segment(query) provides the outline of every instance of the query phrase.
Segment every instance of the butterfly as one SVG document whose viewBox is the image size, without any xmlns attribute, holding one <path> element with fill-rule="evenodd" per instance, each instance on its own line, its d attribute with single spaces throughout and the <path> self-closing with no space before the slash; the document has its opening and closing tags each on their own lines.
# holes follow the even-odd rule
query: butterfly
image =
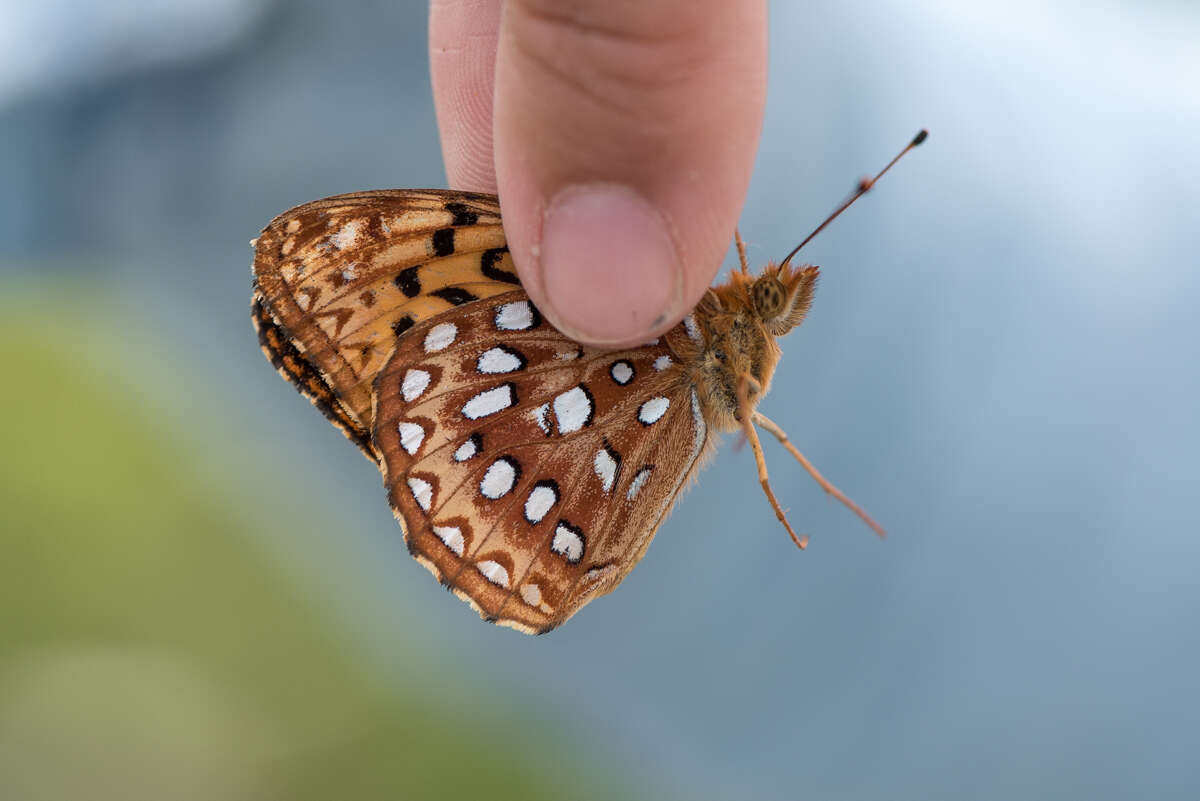
<svg viewBox="0 0 1200 801">
<path fill-rule="evenodd" d="M 793 531 L 770 486 L 755 423 L 775 436 L 823 486 L 882 535 L 882 529 L 811 466 L 778 425 L 757 410 L 781 355 L 776 339 L 800 325 L 812 304 L 819 268 L 790 264 L 800 245 L 783 260 L 751 276 L 743 242 L 735 233 L 741 269 L 711 289 L 679 325 L 644 345 L 613 351 L 582 346 L 560 333 L 541 314 L 522 288 L 508 250 L 496 196 L 445 190 L 381 190 L 340 195 L 304 204 L 276 217 L 254 241 L 252 316 L 264 354 L 279 371 L 380 468 L 387 495 L 412 556 L 485 619 L 527 633 L 545 633 L 566 621 L 588 602 L 614 589 L 642 557 L 663 520 L 714 450 L 718 432 L 741 431 L 754 450 L 760 482 L 778 518 L 801 549 L 808 542 Z M 925 131 L 813 232 L 814 236 L 925 136 Z"/>
</svg>

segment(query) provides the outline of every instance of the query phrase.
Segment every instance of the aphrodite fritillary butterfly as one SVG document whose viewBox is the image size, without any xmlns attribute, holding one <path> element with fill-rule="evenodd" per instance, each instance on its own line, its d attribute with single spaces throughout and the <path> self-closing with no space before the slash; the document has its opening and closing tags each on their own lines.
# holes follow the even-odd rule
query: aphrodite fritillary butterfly
<svg viewBox="0 0 1200 801">
<path fill-rule="evenodd" d="M 714 433 L 741 430 L 754 449 L 760 481 L 778 517 L 801 548 L 807 543 L 792 531 L 770 488 L 754 422 L 778 438 L 820 483 L 882 535 L 882 529 L 813 469 L 779 427 L 754 408 L 768 389 L 781 352 L 775 340 L 801 323 L 813 298 L 819 268 L 790 266 L 795 252 L 751 277 L 739 236 L 740 271 L 709 291 L 687 318 L 656 341 L 621 351 L 600 351 L 573 343 L 544 320 L 523 290 L 512 266 L 495 196 L 440 190 L 389 190 L 340 195 L 298 206 L 273 220 L 255 241 L 253 317 L 265 354 L 284 375 L 381 468 L 390 501 L 413 557 L 486 619 L 528 633 L 543 633 L 561 624 L 591 600 L 614 589 L 644 554 L 658 527 L 714 448 Z M 899 155 L 818 227 L 813 236 L 891 168 Z M 923 142 L 923 130 L 901 154 Z"/>
</svg>

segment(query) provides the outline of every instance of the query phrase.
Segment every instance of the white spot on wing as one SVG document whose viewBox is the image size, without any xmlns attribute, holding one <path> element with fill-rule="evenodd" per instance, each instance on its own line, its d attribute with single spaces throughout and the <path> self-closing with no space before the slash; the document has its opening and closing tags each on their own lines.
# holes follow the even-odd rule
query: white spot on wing
<svg viewBox="0 0 1200 801">
<path fill-rule="evenodd" d="M 409 422 L 400 422 L 398 426 L 401 440 L 401 445 L 404 450 L 411 455 L 415 455 L 423 441 L 425 434 L 423 427 L 417 424 Z"/>
<path fill-rule="evenodd" d="M 504 304 L 498 308 L 495 318 L 495 327 L 500 330 L 525 330 L 531 328 L 533 324 L 533 312 L 531 304 L 527 301 L 517 301 Z"/>
<path fill-rule="evenodd" d="M 626 385 L 631 381 L 634 376 L 634 370 L 629 361 L 621 360 L 614 363 L 610 369 L 610 375 L 617 384 L 622 385 Z"/>
<path fill-rule="evenodd" d="M 488 499 L 495 500 L 504 496 L 512 490 L 516 482 L 517 474 L 514 464 L 508 460 L 502 458 L 492 463 L 487 469 L 480 483 L 480 491 Z"/>
<path fill-rule="evenodd" d="M 690 338 L 696 342 L 701 342 L 702 338 L 697 324 L 692 314 L 690 314 L 685 317 L 683 322 L 686 330 Z"/>
<path fill-rule="evenodd" d="M 650 425 L 661 419 L 666 412 L 669 406 L 669 399 L 662 396 L 658 396 L 642 404 L 638 412 L 638 420 L 645 425 Z"/>
<path fill-rule="evenodd" d="M 651 475 L 653 469 L 650 465 L 642 468 L 634 477 L 627 492 L 627 499 L 632 500 L 635 498 Z"/>
<path fill-rule="evenodd" d="M 456 325 L 452 323 L 443 323 L 435 326 L 429 330 L 424 341 L 424 348 L 427 353 L 433 353 L 443 350 L 453 343 L 458 333 Z"/>
<path fill-rule="evenodd" d="M 555 397 L 553 404 L 559 434 L 566 434 L 579 430 L 590 421 L 593 413 L 592 401 L 587 392 L 581 384 Z"/>
<path fill-rule="evenodd" d="M 600 480 L 606 494 L 610 492 L 614 483 L 618 466 L 617 461 L 610 454 L 607 449 L 602 448 L 596 452 L 594 459 L 594 469 L 597 476 Z"/>
<path fill-rule="evenodd" d="M 464 553 L 465 541 L 461 531 L 458 527 L 452 526 L 433 526 L 433 532 L 452 552 L 461 557 Z"/>
<path fill-rule="evenodd" d="M 501 347 L 493 347 L 480 355 L 477 361 L 477 369 L 480 373 L 491 374 L 499 374 L 512 372 L 522 368 L 523 362 L 519 356 Z"/>
<path fill-rule="evenodd" d="M 662 355 L 655 359 L 653 366 L 656 371 L 661 371 L 667 369 L 672 363 L 671 358 L 667 355 Z"/>
<path fill-rule="evenodd" d="M 363 222 L 362 220 L 351 220 L 344 225 L 339 231 L 329 237 L 329 244 L 339 250 L 347 248 L 354 244 L 358 236 L 359 230 Z"/>
<path fill-rule="evenodd" d="M 478 449 L 474 439 L 468 439 L 457 448 L 453 455 L 454 460 L 458 462 L 462 462 L 466 461 L 474 456 L 478 453 Z"/>
<path fill-rule="evenodd" d="M 529 605 L 536 608 L 540 605 L 542 598 L 541 592 L 539 586 L 533 583 L 527 583 L 521 586 L 520 593 L 522 600 Z"/>
<path fill-rule="evenodd" d="M 502 587 L 507 588 L 509 583 L 509 574 L 505 567 L 494 561 L 486 560 L 476 564 L 477 570 L 489 581 Z"/>
<path fill-rule="evenodd" d="M 549 404 L 544 404 L 530 411 L 530 415 L 535 421 L 544 434 L 549 435 L 550 431 L 548 419 L 549 409 Z"/>
<path fill-rule="evenodd" d="M 462 408 L 462 414 L 470 419 L 478 419 L 493 414 L 511 406 L 515 401 L 515 393 L 511 384 L 505 384 L 479 393 L 470 399 Z"/>
<path fill-rule="evenodd" d="M 402 382 L 401 389 L 403 397 L 406 402 L 411 402 L 417 398 L 428 388 L 432 376 L 427 371 L 416 369 L 409 369 L 406 372 Z"/>
<path fill-rule="evenodd" d="M 588 569 L 583 578 L 583 588 L 594 587 L 601 581 L 612 574 L 616 569 L 614 565 L 610 564 Z"/>
<path fill-rule="evenodd" d="M 429 511 L 432 504 L 432 486 L 429 482 L 419 478 L 409 477 L 407 482 L 414 499 L 421 508 L 425 511 Z"/>
<path fill-rule="evenodd" d="M 543 484 L 535 487 L 530 493 L 526 500 L 524 507 L 524 513 L 528 522 L 535 524 L 541 521 L 558 499 L 558 494 L 555 488 Z"/>
<path fill-rule="evenodd" d="M 582 557 L 584 550 L 584 541 L 578 532 L 564 523 L 559 523 L 556 528 L 550 549 L 555 553 L 563 556 L 571 564 L 577 563 Z"/>
</svg>

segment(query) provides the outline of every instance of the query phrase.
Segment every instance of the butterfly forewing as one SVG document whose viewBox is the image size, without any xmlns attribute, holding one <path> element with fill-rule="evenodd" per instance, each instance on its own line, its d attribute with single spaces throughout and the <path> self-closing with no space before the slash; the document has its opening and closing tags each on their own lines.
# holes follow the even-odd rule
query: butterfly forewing
<svg viewBox="0 0 1200 801">
<path fill-rule="evenodd" d="M 542 632 L 560 624 L 593 597 L 614 587 L 638 560 L 707 443 L 707 431 L 688 382 L 677 367 L 677 353 L 691 337 L 681 325 L 656 343 L 623 352 L 600 352 L 580 347 L 543 321 L 522 290 L 470 304 L 414 326 L 401 340 L 377 380 L 374 438 L 389 495 L 413 555 L 484 616 L 525 631 Z"/>
<path fill-rule="evenodd" d="M 510 260 L 495 196 L 433 190 L 400 190 L 347 194 L 309 203 L 278 216 L 255 241 L 253 317 L 265 352 L 279 370 L 371 456 L 372 385 L 398 340 L 415 324 L 461 305 L 511 290 L 518 282 Z"/>
</svg>

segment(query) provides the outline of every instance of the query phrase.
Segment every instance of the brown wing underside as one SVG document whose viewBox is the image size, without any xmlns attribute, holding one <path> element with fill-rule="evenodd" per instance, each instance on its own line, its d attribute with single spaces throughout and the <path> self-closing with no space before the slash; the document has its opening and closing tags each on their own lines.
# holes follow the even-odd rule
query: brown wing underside
<svg viewBox="0 0 1200 801">
<path fill-rule="evenodd" d="M 511 290 L 519 284 L 508 252 L 495 196 L 436 190 L 384 190 L 336 196 L 298 206 L 274 219 L 255 241 L 253 317 L 265 354 L 286 378 L 370 457 L 376 458 L 370 445 L 372 385 L 400 336 L 419 322 L 463 304 Z"/>
<path fill-rule="evenodd" d="M 536 634 L 559 625 L 590 600 L 614 588 L 638 561 L 704 448 L 707 432 L 689 384 L 672 360 L 689 334 L 679 325 L 658 343 L 620 352 L 601 352 L 579 347 L 540 319 L 523 292 L 515 291 L 418 324 L 400 342 L 376 383 L 375 441 L 390 499 L 413 555 L 485 618 Z"/>
</svg>

